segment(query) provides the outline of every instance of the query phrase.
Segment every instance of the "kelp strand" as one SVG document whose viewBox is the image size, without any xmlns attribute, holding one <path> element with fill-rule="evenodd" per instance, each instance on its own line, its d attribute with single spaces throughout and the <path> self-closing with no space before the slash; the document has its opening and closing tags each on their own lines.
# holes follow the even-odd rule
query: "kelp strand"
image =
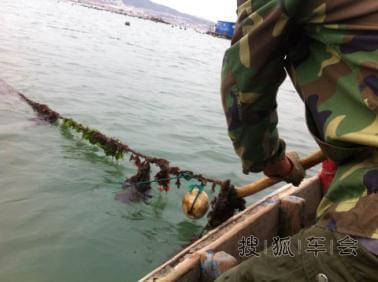
<svg viewBox="0 0 378 282">
<path fill-rule="evenodd" d="M 35 102 L 28 98 L 19 92 L 20 97 L 26 101 L 38 114 L 41 119 L 53 124 L 55 124 L 58 120 L 62 120 L 64 127 L 70 128 L 81 134 L 83 139 L 87 140 L 88 142 L 101 148 L 107 156 L 113 157 L 117 160 L 123 159 L 126 154 L 130 154 L 129 160 L 133 162 L 139 171 L 143 162 L 147 162 L 149 164 L 153 164 L 159 168 L 159 172 L 154 176 L 157 181 L 165 190 L 169 190 L 169 175 L 180 176 L 184 173 L 186 178 L 197 179 L 200 183 L 205 184 L 211 183 L 215 185 L 221 185 L 224 181 L 207 177 L 206 177 L 201 174 L 195 174 L 191 171 L 187 170 L 182 170 L 179 168 L 170 166 L 169 161 L 162 158 L 148 156 L 134 150 L 127 145 L 116 139 L 110 138 L 98 131 L 85 126 L 70 118 L 66 118 L 51 109 L 46 105 Z M 178 177 L 177 186 L 179 186 L 180 182 Z"/>
<path fill-rule="evenodd" d="M 211 204 L 212 209 L 208 216 L 208 223 L 205 229 L 209 230 L 214 228 L 233 216 L 236 210 L 240 211 L 246 208 L 244 199 L 238 197 L 234 187 L 229 180 L 224 181 L 203 176 L 202 174 L 194 174 L 194 172 L 170 166 L 169 161 L 162 158 L 148 156 L 134 150 L 127 145 L 116 139 L 110 138 L 98 131 L 85 126 L 70 118 L 66 118 L 51 109 L 46 105 L 33 101 L 21 93 L 18 93 L 20 97 L 28 103 L 38 114 L 39 118 L 51 124 L 56 124 L 60 119 L 64 127 L 70 128 L 81 134 L 82 138 L 86 140 L 93 145 L 97 146 L 103 150 L 107 156 L 113 157 L 117 160 L 124 159 L 126 154 L 130 154 L 129 161 L 134 163 L 137 169 L 136 174 L 124 181 L 124 188 L 128 186 L 133 185 L 143 193 L 151 189 L 150 183 L 151 182 L 151 163 L 160 169 L 154 177 L 155 181 L 162 187 L 162 190 L 169 191 L 171 179 L 170 175 L 174 175 L 176 180 L 175 185 L 179 188 L 181 184 L 180 178 L 187 180 L 195 179 L 203 185 L 212 184 L 211 190 L 214 192 L 217 185 L 221 185 L 221 190 L 218 196 L 214 198 Z"/>
</svg>

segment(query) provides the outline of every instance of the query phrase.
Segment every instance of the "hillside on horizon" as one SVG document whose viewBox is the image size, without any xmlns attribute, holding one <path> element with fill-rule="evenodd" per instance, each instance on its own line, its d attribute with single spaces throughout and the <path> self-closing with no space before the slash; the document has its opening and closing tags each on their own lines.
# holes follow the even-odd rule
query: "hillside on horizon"
<svg viewBox="0 0 378 282">
<path fill-rule="evenodd" d="M 204 25 L 210 25 L 215 23 L 212 21 L 181 12 L 167 6 L 152 2 L 153 1 L 147 0 L 122 0 L 123 4 L 127 6 L 130 6 L 141 9 L 149 10 L 159 14 L 170 15 L 170 16 L 179 17 L 185 19 L 187 19 L 192 22 Z"/>
</svg>

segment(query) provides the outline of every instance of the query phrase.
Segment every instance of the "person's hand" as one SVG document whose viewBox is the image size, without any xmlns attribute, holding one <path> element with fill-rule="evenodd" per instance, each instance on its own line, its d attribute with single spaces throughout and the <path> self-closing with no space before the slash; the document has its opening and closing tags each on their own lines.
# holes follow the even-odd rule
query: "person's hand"
<svg viewBox="0 0 378 282">
<path fill-rule="evenodd" d="M 305 175 L 305 171 L 303 167 L 300 162 L 299 155 L 295 152 L 291 152 L 286 155 L 284 159 L 276 162 L 267 166 L 264 170 L 264 174 L 269 177 L 277 178 L 281 178 L 287 182 L 297 186 L 301 183 Z"/>
<path fill-rule="evenodd" d="M 238 264 L 237 260 L 232 256 L 226 252 L 222 251 L 215 253 L 211 251 L 205 252 L 200 252 L 201 272 L 202 281 L 208 282 L 213 281 L 217 278 L 223 273 L 230 269 Z"/>
</svg>

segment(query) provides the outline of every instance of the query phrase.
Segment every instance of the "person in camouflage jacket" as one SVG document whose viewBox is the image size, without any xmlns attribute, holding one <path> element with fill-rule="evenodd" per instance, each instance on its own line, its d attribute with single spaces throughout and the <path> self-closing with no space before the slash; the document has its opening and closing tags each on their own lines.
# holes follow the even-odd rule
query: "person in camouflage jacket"
<svg viewBox="0 0 378 282">
<path fill-rule="evenodd" d="M 264 171 L 266 175 L 284 177 L 287 172 L 287 159 L 285 151 L 285 142 L 279 138 L 277 127 L 276 97 L 279 86 L 288 74 L 305 105 L 308 128 L 325 154 L 339 166 L 336 176 L 318 208 L 318 221 L 315 232 L 324 233 L 326 238 L 346 234 L 356 239 L 370 260 L 364 260 L 364 265 L 375 265 L 375 278 L 378 279 L 378 223 L 378 16 L 378 0 L 238 0 L 236 31 L 231 46 L 225 53 L 222 72 L 221 98 L 227 121 L 229 134 L 236 152 L 240 156 L 244 173 Z M 245 281 L 264 280 L 253 271 L 252 264 L 258 265 L 256 259 L 222 276 L 221 281 Z M 353 281 L 359 277 L 367 282 L 372 276 L 344 275 L 334 278 L 347 277 Z M 276 263 L 267 260 L 271 268 Z M 291 261 L 286 267 L 294 267 Z"/>
</svg>

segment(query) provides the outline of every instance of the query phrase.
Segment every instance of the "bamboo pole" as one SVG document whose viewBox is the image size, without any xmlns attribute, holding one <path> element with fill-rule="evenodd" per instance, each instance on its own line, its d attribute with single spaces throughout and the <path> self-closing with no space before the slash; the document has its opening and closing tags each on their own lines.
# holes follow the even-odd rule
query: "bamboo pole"
<svg viewBox="0 0 378 282">
<path fill-rule="evenodd" d="M 264 177 L 252 183 L 239 187 L 236 188 L 237 193 L 239 197 L 243 198 L 252 195 L 280 182 L 282 180 L 278 178 L 274 178 Z M 320 163 L 324 160 L 326 159 L 326 158 L 322 151 L 318 151 L 308 156 L 300 161 L 305 170 L 306 170 Z"/>
</svg>

